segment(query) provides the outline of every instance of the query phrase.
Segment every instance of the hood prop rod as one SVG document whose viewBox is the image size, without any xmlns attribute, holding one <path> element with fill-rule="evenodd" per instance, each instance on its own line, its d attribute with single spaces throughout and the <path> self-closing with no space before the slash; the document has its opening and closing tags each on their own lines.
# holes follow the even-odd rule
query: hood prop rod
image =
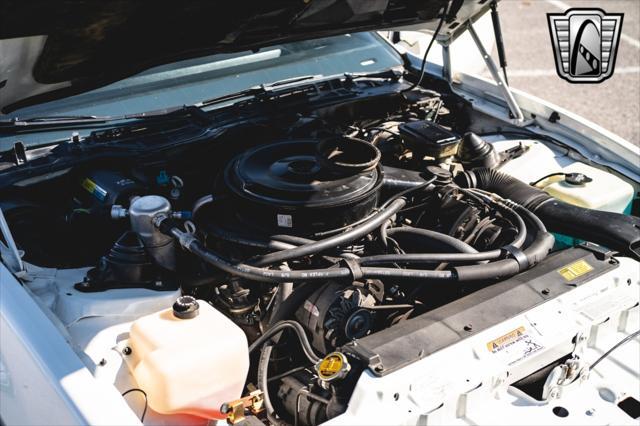
<svg viewBox="0 0 640 426">
<path fill-rule="evenodd" d="M 491 15 L 496 45 L 500 66 L 502 69 L 505 82 L 507 86 L 509 85 L 507 73 L 506 69 L 507 65 L 505 48 L 504 44 L 503 37 L 499 15 L 497 7 L 497 0 L 493 0 L 490 5 L 491 9 Z"/>
<path fill-rule="evenodd" d="M 9 268 L 18 278 L 22 278 L 26 276 L 26 272 L 22 261 L 20 252 L 17 247 L 1 208 L 0 209 L 0 232 L 8 246 L 6 246 L 0 241 L 0 256 Z"/>
<path fill-rule="evenodd" d="M 473 27 L 472 22 L 468 20 L 467 28 L 485 62 L 486 65 L 492 77 L 496 83 L 502 95 L 508 106 L 512 116 L 518 124 L 524 122 L 524 116 L 521 110 L 498 68 L 498 67 L 483 45 L 478 35 Z"/>
</svg>

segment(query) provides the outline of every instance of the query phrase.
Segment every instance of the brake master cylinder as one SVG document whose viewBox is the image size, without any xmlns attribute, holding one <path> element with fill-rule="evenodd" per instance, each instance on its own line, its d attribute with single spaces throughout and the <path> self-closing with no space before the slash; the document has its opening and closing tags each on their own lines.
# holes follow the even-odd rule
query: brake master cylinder
<svg viewBox="0 0 640 426">
<path fill-rule="evenodd" d="M 181 296 L 171 308 L 140 318 L 132 324 L 127 350 L 123 351 L 127 363 L 139 387 L 147 393 L 149 406 L 155 411 L 164 414 L 190 414 L 211 419 L 222 419 L 227 417 L 219 411 L 223 403 L 240 398 L 248 372 L 249 364 L 248 343 L 242 330 L 229 319 L 206 302 L 189 296 Z"/>
</svg>

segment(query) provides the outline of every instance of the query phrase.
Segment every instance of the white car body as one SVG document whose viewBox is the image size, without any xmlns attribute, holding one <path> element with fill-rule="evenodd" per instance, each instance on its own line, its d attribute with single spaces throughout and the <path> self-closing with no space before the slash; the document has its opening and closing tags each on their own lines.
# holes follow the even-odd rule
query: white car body
<svg viewBox="0 0 640 426">
<path fill-rule="evenodd" d="M 519 424 L 639 424 L 616 406 L 628 396 L 640 401 L 640 340 L 636 338 L 618 349 L 590 372 L 584 372 L 571 381 L 549 383 L 549 395 L 545 401 L 536 400 L 511 386 L 513 382 L 534 372 L 565 354 L 574 354 L 586 367 L 616 343 L 640 327 L 640 263 L 623 257 L 618 267 L 586 283 L 405 367 L 381 377 L 365 372 L 360 378 L 345 413 L 326 422 L 332 425 Z M 140 423 L 139 416 L 144 401 L 132 393 L 125 402 L 118 391 L 133 380 L 119 355 L 118 338 L 136 318 L 169 306 L 177 294 L 139 289 L 83 294 L 61 283 L 79 281 L 82 277 L 78 271 L 54 270 L 25 265 L 28 278 L 22 285 L 4 264 L 0 264 L 0 417 L 2 424 L 128 425 Z M 640 150 L 625 140 L 570 112 L 520 91 L 512 90 L 515 101 L 526 115 L 535 114 L 535 123 L 547 134 L 580 152 L 583 156 L 636 182 L 640 182 Z M 508 106 L 495 82 L 462 73 L 454 73 L 452 81 L 455 92 L 468 100 L 476 110 L 493 119 L 511 122 Z M 525 336 L 538 347 L 531 354 L 521 338 L 499 354 L 487 350 L 487 344 L 522 328 Z M 150 412 L 145 424 L 211 424 L 207 420 L 188 416 L 158 416 Z M 127 299 L 126 309 L 115 308 L 121 299 Z M 439 77 L 440 67 L 432 67 L 427 70 Z M 553 122 L 547 120 L 554 112 L 560 117 Z M 474 126 L 480 132 L 484 123 L 478 121 Z"/>
</svg>

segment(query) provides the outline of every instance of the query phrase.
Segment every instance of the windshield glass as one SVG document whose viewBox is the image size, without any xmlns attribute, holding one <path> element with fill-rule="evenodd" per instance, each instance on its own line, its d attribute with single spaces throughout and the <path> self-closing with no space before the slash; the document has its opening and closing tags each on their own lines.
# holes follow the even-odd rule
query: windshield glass
<svg viewBox="0 0 640 426">
<path fill-rule="evenodd" d="M 2 118 L 19 117 L 23 119 L 38 116 L 67 115 L 123 115 L 175 106 L 192 104 L 207 99 L 239 91 L 253 86 L 305 75 L 321 75 L 326 76 L 350 72 L 354 73 L 382 71 L 402 64 L 401 56 L 376 33 L 359 33 L 290 43 L 267 47 L 255 52 L 248 51 L 229 54 L 218 54 L 159 66 L 107 86 L 79 95 L 17 110 Z M 21 135 L 22 139 L 28 146 L 52 140 L 53 133 Z M 4 144 L 0 135 L 0 143 Z"/>
</svg>

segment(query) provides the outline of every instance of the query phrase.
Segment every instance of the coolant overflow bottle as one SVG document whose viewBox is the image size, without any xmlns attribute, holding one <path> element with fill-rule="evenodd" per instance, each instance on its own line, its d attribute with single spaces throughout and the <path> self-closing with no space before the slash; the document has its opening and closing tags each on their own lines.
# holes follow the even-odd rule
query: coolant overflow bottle
<svg viewBox="0 0 640 426">
<path fill-rule="evenodd" d="M 124 358 L 139 387 L 147 393 L 149 405 L 153 410 L 163 414 L 190 414 L 211 419 L 225 419 L 225 415 L 219 411 L 223 403 L 240 398 L 248 372 L 249 364 L 248 344 L 243 331 L 229 319 L 206 302 L 189 296 L 178 297 L 172 307 L 140 318 L 132 324 L 128 344 L 131 350 Z"/>
</svg>

